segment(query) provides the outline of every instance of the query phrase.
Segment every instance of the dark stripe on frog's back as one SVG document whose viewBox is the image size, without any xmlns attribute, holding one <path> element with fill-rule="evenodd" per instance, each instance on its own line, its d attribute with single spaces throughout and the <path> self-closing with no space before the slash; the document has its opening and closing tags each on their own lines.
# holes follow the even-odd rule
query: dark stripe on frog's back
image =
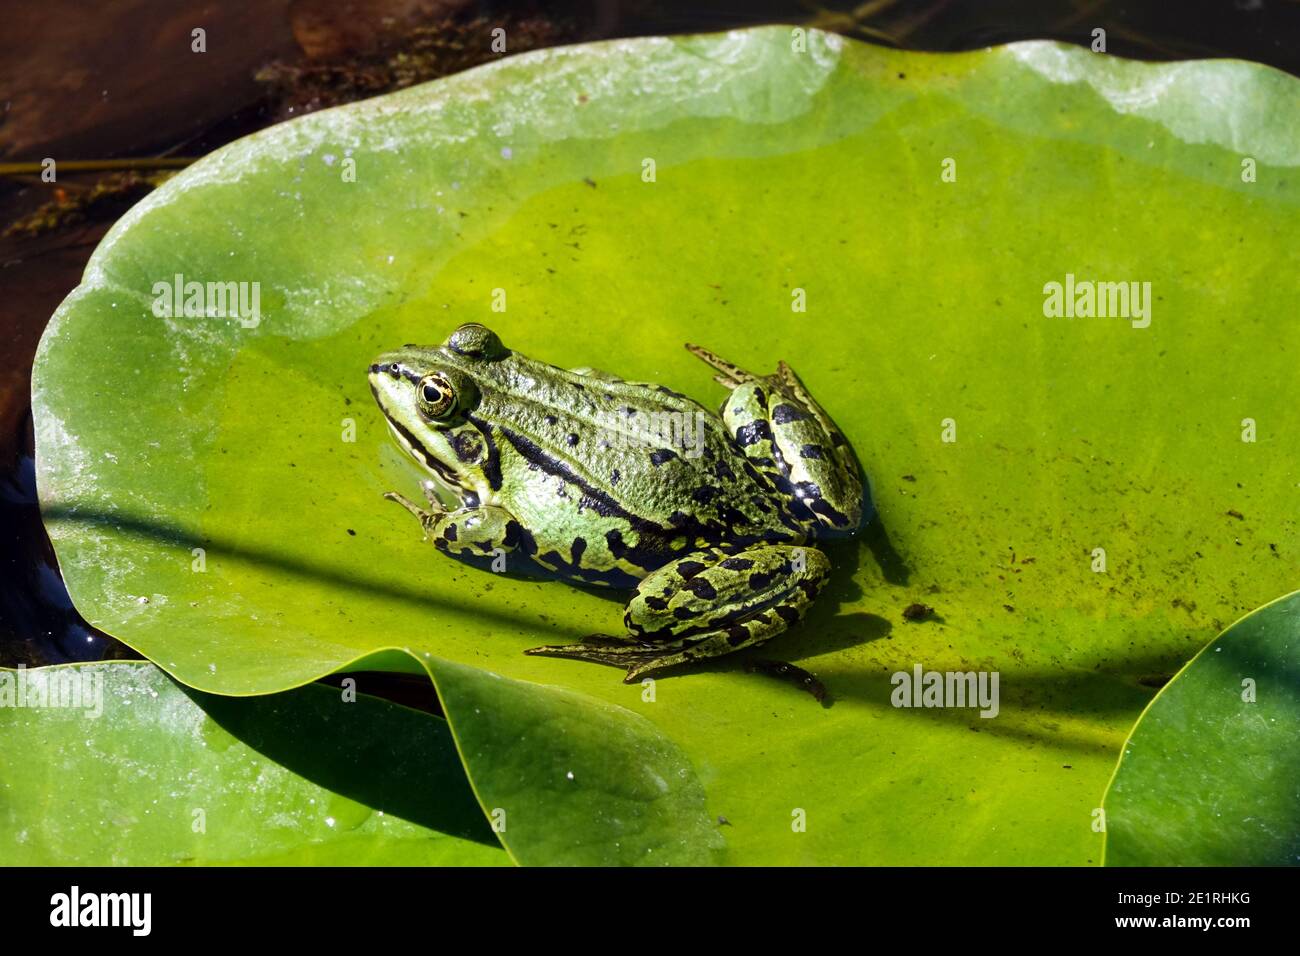
<svg viewBox="0 0 1300 956">
<path fill-rule="evenodd" d="M 678 410 L 683 403 L 689 403 L 692 411 L 703 408 L 688 398 L 658 384 L 608 380 L 582 375 L 522 356 L 516 352 L 499 361 L 485 362 L 469 359 L 454 362 L 475 378 L 486 402 L 491 402 L 493 390 L 509 393 L 511 407 L 531 407 L 534 417 L 540 420 L 548 413 L 560 411 L 560 424 L 567 416 L 561 411 L 572 402 L 579 402 L 585 415 L 617 411 L 623 404 L 633 404 L 639 410 L 652 412 Z M 534 375 L 534 369 L 546 372 L 540 379 Z"/>
<path fill-rule="evenodd" d="M 723 528 L 711 529 L 693 518 L 666 525 L 630 512 L 618 501 L 577 471 L 572 463 L 552 455 L 528 438 L 502 425 L 499 432 L 524 461 L 549 475 L 562 480 L 569 493 L 566 500 L 557 493 L 554 508 L 575 507 L 579 513 L 588 508 L 602 517 L 615 519 L 625 524 L 636 541 L 620 540 L 621 549 L 629 560 L 648 571 L 680 555 L 684 549 L 707 543 L 718 543 L 723 537 Z M 688 539 L 691 543 L 680 550 L 673 549 L 670 542 L 680 538 Z M 607 544 L 606 549 L 612 554 L 614 549 Z"/>
<path fill-rule="evenodd" d="M 527 475 L 515 476 L 517 470 L 533 468 L 555 478 L 554 495 L 542 504 L 542 512 L 530 516 L 518 515 L 527 525 L 542 526 L 559 511 L 570 510 L 580 514 L 589 509 L 616 526 L 600 534 L 598 530 L 583 536 L 580 554 L 571 558 L 574 542 L 564 538 L 548 538 L 544 531 L 530 537 L 529 552 L 542 565 L 578 581 L 621 587 L 631 587 L 637 579 L 673 560 L 702 547 L 723 545 L 740 547 L 759 542 L 796 542 L 804 540 L 799 529 L 778 524 L 770 526 L 756 525 L 747 513 L 724 514 L 721 508 L 696 504 L 692 512 L 675 512 L 667 525 L 631 513 L 618 501 L 577 472 L 572 462 L 564 462 L 512 428 L 498 427 L 506 449 L 514 451 L 521 465 L 505 460 L 506 482 L 527 480 Z M 570 525 L 566 521 L 553 521 L 558 529 Z"/>
<path fill-rule="evenodd" d="M 511 429 L 501 426 L 499 430 L 502 435 L 525 461 L 554 476 L 562 478 L 570 486 L 578 489 L 590 507 L 602 516 L 620 518 L 639 531 L 662 532 L 666 530 L 662 526 L 629 513 L 618 502 L 577 473 L 568 463 L 551 454 L 534 442 Z M 488 427 L 486 422 L 471 419 L 482 428 Z"/>
<path fill-rule="evenodd" d="M 472 414 L 476 422 L 489 421 L 508 424 L 515 435 L 525 435 L 546 457 L 567 464 L 571 470 L 602 488 L 613 484 L 609 474 L 596 475 L 586 465 L 596 452 L 624 476 L 632 470 L 644 469 L 649 454 L 657 449 L 631 438 L 599 450 L 605 432 L 634 419 L 627 411 L 630 407 L 637 416 L 684 412 L 693 418 L 698 412 L 713 419 L 701 405 L 664 387 L 646 383 L 615 382 L 579 375 L 551 366 L 544 366 L 546 374 L 540 378 L 533 376 L 528 364 L 544 365 L 513 357 L 473 368 L 482 398 Z"/>
<path fill-rule="evenodd" d="M 805 536 L 773 496 L 771 487 L 744 460 L 720 419 L 693 400 L 656 383 L 614 382 L 578 374 L 513 355 L 497 362 L 463 361 L 478 383 L 481 403 L 468 417 L 490 440 L 495 430 L 499 455 L 487 477 L 494 487 L 522 479 L 507 458 L 517 455 L 523 470 L 530 465 L 565 481 L 569 498 L 556 497 L 553 508 L 592 509 L 623 521 L 638 539 L 633 550 L 646 567 L 656 567 L 685 553 L 670 546 L 675 537 L 690 537 L 702 544 L 802 541 Z M 696 415 L 703 415 L 706 455 L 690 458 L 682 448 L 655 467 L 650 456 L 661 450 L 634 438 L 599 449 L 605 427 L 627 420 L 626 408 L 642 414 L 687 412 L 693 429 Z M 622 502 L 641 501 L 654 506 L 634 514 Z M 593 540 L 587 558 L 599 562 L 604 548 Z M 769 503 L 767 514 L 753 503 L 755 498 Z M 684 522 L 671 522 L 676 514 L 690 517 Z M 735 510 L 725 514 L 722 498 Z M 711 495 L 707 489 L 721 489 L 725 494 Z M 552 547 L 567 549 L 568 545 L 552 541 Z M 665 487 L 680 489 L 665 497 Z"/>
<path fill-rule="evenodd" d="M 732 446 L 723 424 L 709 415 L 705 431 L 708 455 L 694 456 L 685 452 L 668 455 L 648 444 L 632 444 L 598 450 L 602 466 L 610 469 L 610 475 L 596 475 L 584 457 L 585 449 L 600 440 L 589 428 L 576 448 L 569 445 L 563 417 L 547 427 L 541 437 L 550 439 L 550 448 L 514 429 L 499 425 L 498 432 L 526 462 L 574 487 L 583 507 L 590 507 L 603 516 L 620 518 L 639 534 L 655 539 L 646 546 L 671 558 L 680 555 L 669 546 L 672 539 L 685 535 L 710 545 L 726 542 L 789 541 L 800 535 L 785 521 L 768 485 Z M 659 514 L 634 513 L 622 504 L 627 499 L 654 503 Z M 728 461 L 730 479 L 718 476 L 716 462 Z M 677 495 L 664 495 L 667 486 L 681 489 Z M 769 503 L 767 512 L 754 503 L 754 498 Z"/>
</svg>

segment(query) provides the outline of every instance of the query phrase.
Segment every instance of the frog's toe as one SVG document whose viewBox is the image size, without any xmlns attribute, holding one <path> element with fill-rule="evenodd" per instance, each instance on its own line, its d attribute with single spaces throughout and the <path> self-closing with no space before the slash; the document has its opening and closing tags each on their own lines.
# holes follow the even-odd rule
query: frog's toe
<svg viewBox="0 0 1300 956">
<path fill-rule="evenodd" d="M 622 682 L 633 685 L 644 675 L 706 656 L 715 656 L 721 652 L 711 646 L 691 647 L 688 642 L 670 645 L 649 646 L 594 633 L 578 643 L 537 647 L 526 650 L 525 654 L 581 660 L 625 668 L 627 672 Z"/>
<path fill-rule="evenodd" d="M 426 514 L 425 510 L 405 496 L 395 491 L 390 491 L 383 495 L 384 499 L 396 502 L 418 518 L 422 520 Z"/>
<path fill-rule="evenodd" d="M 697 345 L 685 343 L 686 349 L 715 369 L 717 373 L 714 377 L 715 381 L 727 388 L 733 388 L 757 378 L 753 374 L 721 358 L 709 350 Z"/>
<path fill-rule="evenodd" d="M 602 634 L 593 634 L 576 643 L 535 647 L 525 650 L 524 654 L 590 661 L 628 669 L 629 675 L 626 682 L 634 680 L 633 671 L 640 672 L 653 666 L 665 654 L 661 648 L 650 647 Z"/>
</svg>

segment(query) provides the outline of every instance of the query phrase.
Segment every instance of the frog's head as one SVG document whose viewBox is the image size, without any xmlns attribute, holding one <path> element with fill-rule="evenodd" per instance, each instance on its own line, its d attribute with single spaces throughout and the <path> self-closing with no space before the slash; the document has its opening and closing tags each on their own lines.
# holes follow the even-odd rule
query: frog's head
<svg viewBox="0 0 1300 956">
<path fill-rule="evenodd" d="M 495 334 L 483 325 L 472 323 L 457 328 L 440 347 L 409 346 L 379 356 L 369 368 L 369 385 L 397 440 L 413 458 L 452 487 L 472 490 L 480 486 L 491 445 L 470 417 L 481 399 L 477 381 L 486 366 L 511 355 Z"/>
</svg>

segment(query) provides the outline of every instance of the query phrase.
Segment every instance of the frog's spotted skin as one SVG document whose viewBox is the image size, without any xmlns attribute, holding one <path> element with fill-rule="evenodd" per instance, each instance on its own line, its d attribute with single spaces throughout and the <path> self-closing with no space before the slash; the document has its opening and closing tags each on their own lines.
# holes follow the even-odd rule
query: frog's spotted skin
<svg viewBox="0 0 1300 956">
<path fill-rule="evenodd" d="M 732 390 L 716 417 L 690 399 L 658 384 L 629 382 L 591 368 L 566 371 L 511 352 L 488 328 L 473 324 L 460 327 L 439 347 L 408 346 L 380 357 L 370 368 L 370 386 L 401 445 L 462 503 L 449 512 L 429 493 L 429 509 L 389 494 L 417 517 L 437 548 L 452 555 L 524 554 L 557 573 L 581 582 L 637 589 L 625 613 L 626 636 L 593 636 L 577 644 L 533 649 L 530 653 L 579 658 L 627 667 L 629 680 L 649 671 L 762 643 L 800 619 L 824 581 L 830 565 L 809 543 L 821 537 L 855 534 L 863 518 L 864 490 L 854 452 L 785 363 L 771 376 L 755 376 L 695 346 L 687 347 L 717 370 L 717 380 Z M 648 441 L 645 422 L 670 423 Z"/>
<path fill-rule="evenodd" d="M 855 530 L 860 514 L 837 512 L 832 501 L 860 501 L 862 489 L 856 460 L 845 439 L 785 362 L 779 362 L 777 375 L 766 379 L 747 373 L 694 345 L 688 349 L 721 371 L 715 380 L 734 389 L 722 407 L 722 417 L 747 458 L 754 463 L 781 493 L 792 497 L 801 520 L 818 523 L 832 531 Z"/>
<path fill-rule="evenodd" d="M 626 682 L 633 682 L 643 673 L 694 660 L 719 656 L 743 647 L 759 644 L 800 621 L 825 581 L 830 565 L 824 554 L 816 549 L 783 545 L 755 546 L 734 555 L 723 549 L 710 549 L 676 560 L 644 578 L 623 617 L 630 636 L 621 640 L 594 634 L 581 644 L 548 646 L 531 649 L 530 654 L 583 659 L 627 667 Z"/>
</svg>

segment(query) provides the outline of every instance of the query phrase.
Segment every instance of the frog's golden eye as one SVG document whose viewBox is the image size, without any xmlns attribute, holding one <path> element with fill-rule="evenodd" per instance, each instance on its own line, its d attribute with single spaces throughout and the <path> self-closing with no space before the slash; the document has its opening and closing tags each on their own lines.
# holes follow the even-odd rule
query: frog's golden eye
<svg viewBox="0 0 1300 956">
<path fill-rule="evenodd" d="M 421 411 L 430 418 L 444 418 L 455 408 L 456 394 L 451 384 L 441 375 L 434 374 L 423 377 L 417 385 L 417 403 Z"/>
</svg>

